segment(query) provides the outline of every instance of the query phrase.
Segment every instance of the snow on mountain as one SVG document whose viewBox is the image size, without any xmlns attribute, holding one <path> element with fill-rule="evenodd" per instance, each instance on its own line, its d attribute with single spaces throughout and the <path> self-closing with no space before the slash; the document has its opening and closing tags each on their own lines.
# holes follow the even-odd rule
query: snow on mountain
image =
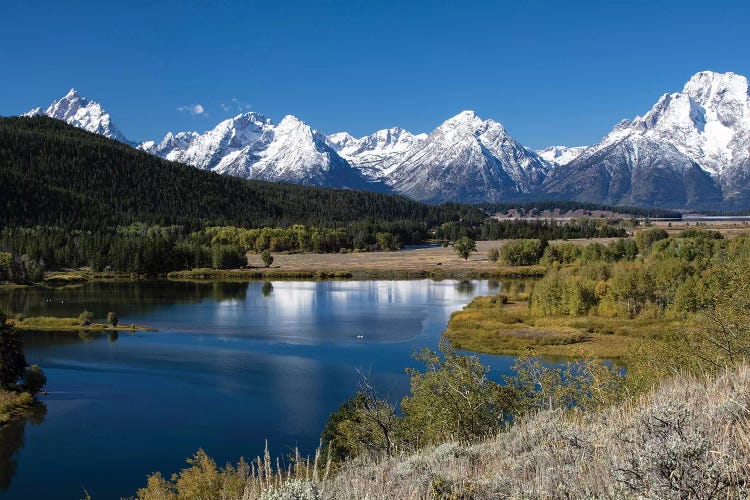
<svg viewBox="0 0 750 500">
<path fill-rule="evenodd" d="M 347 132 L 338 132 L 330 135 L 326 138 L 328 142 L 330 147 L 331 147 L 338 152 L 358 141 L 357 139 Z"/>
<path fill-rule="evenodd" d="M 541 159 L 536 153 L 523 147 L 508 134 L 500 123 L 490 120 L 482 120 L 472 111 L 464 111 L 445 122 L 409 149 L 402 162 L 395 166 L 385 180 L 396 191 L 419 200 L 432 201 L 453 201 L 474 202 L 507 200 L 520 194 L 530 192 L 541 184 L 550 168 L 550 164 Z"/>
<path fill-rule="evenodd" d="M 722 192 L 717 182 L 695 162 L 669 143 L 636 134 L 602 146 L 591 148 L 569 163 L 556 168 L 551 172 L 537 196 L 543 198 L 631 206 L 650 206 L 668 208 L 709 208 L 717 206 L 722 200 Z"/>
<path fill-rule="evenodd" d="M 588 147 L 553 146 L 537 152 L 525 148 L 509 135 L 500 123 L 479 118 L 475 113 L 467 110 L 444 122 L 431 133 L 416 135 L 395 126 L 358 139 L 343 131 L 325 137 L 295 117 L 287 116 L 278 124 L 257 113 L 245 113 L 223 121 L 205 133 L 192 132 L 168 133 L 162 140 L 143 142 L 137 147 L 152 154 L 224 174 L 252 178 L 326 186 L 395 191 L 419 200 L 472 202 L 509 200 L 521 197 L 552 198 L 684 208 L 750 208 L 750 95 L 746 76 L 705 71 L 693 75 L 680 92 L 663 95 L 646 114 L 618 123 L 598 144 Z M 72 91 L 46 109 L 36 108 L 26 115 L 46 115 L 131 145 L 101 106 Z"/>
<path fill-rule="evenodd" d="M 649 112 L 630 121 L 623 121 L 600 142 L 600 147 L 613 143 L 631 135 L 641 135 L 655 140 L 667 142 L 699 164 L 707 172 L 723 181 L 723 177 L 737 167 L 750 167 L 750 96 L 747 77 L 731 73 L 717 73 L 706 71 L 695 74 L 685 85 L 682 92 L 663 95 Z"/>
<path fill-rule="evenodd" d="M 690 185 L 662 183 L 659 176 L 643 176 L 630 179 L 630 189 L 651 193 L 650 198 L 637 202 L 657 206 L 664 206 L 664 200 L 669 199 L 676 203 L 673 208 L 704 206 L 707 199 L 716 204 L 716 187 L 722 188 L 724 200 L 746 205 L 750 198 L 750 97 L 747 78 L 733 73 L 717 73 L 706 71 L 695 74 L 685 85 L 682 92 L 663 95 L 645 115 L 620 122 L 596 145 L 586 149 L 564 168 L 558 169 L 545 184 L 544 191 L 556 190 L 565 184 L 563 179 L 567 176 L 574 185 L 582 173 L 601 163 L 610 170 L 613 165 L 627 165 L 632 172 L 660 169 L 668 159 L 675 171 L 692 171 L 695 166 L 712 178 L 710 185 L 701 180 Z M 669 197 L 668 190 L 690 192 L 681 201 Z M 643 151 L 658 151 L 660 155 L 642 154 Z M 698 178 L 693 176 L 691 183 Z"/>
<path fill-rule="evenodd" d="M 415 135 L 398 127 L 380 130 L 368 136 L 357 139 L 345 132 L 329 135 L 327 139 L 337 152 L 351 164 L 359 169 L 365 177 L 371 180 L 383 180 L 402 162 L 411 149 L 417 147 L 427 138 L 427 134 L 421 134 Z"/>
<path fill-rule="evenodd" d="M 158 143 L 151 141 L 142 143 L 139 148 L 172 161 L 182 162 L 206 170 L 212 170 L 220 166 L 225 168 L 232 163 L 237 164 L 252 157 L 255 151 L 264 147 L 271 141 L 273 134 L 273 126 L 270 120 L 257 113 L 245 113 L 221 122 L 212 129 L 202 134 L 195 132 L 180 132 L 176 134 L 169 133 Z"/>
<path fill-rule="evenodd" d="M 111 138 L 125 143 L 132 144 L 119 130 L 112 122 L 109 114 L 104 111 L 99 103 L 87 99 L 79 95 L 75 89 L 71 89 L 64 97 L 54 102 L 45 110 L 41 108 L 34 108 L 23 116 L 34 116 L 43 115 L 64 121 L 79 128 Z"/>
<path fill-rule="evenodd" d="M 564 165 L 570 162 L 580 155 L 588 146 L 565 147 L 567 146 L 551 146 L 541 150 L 537 150 L 536 153 L 544 160 L 554 165 Z"/>
<path fill-rule="evenodd" d="M 252 179 L 297 183 L 309 185 L 366 189 L 379 187 L 368 185 L 361 175 L 328 145 L 325 137 L 294 116 L 288 115 L 277 125 L 259 113 L 245 113 L 223 121 L 213 129 L 201 134 L 194 132 L 169 133 L 158 143 L 150 140 L 139 145 L 140 149 L 167 159 L 181 162 L 218 173 Z"/>
</svg>

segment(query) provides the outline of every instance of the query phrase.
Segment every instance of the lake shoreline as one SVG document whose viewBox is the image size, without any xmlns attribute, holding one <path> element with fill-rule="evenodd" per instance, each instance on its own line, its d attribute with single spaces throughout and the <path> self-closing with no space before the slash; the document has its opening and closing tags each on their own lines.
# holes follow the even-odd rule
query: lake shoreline
<svg viewBox="0 0 750 500">
<path fill-rule="evenodd" d="M 83 326 L 78 318 L 38 316 L 39 317 L 26 317 L 19 319 L 10 318 L 6 321 L 19 331 L 46 331 L 95 332 L 107 333 L 108 332 L 122 332 L 145 331 L 154 332 L 158 330 L 142 325 L 119 325 L 115 326 L 103 323 L 91 323 Z"/>
</svg>

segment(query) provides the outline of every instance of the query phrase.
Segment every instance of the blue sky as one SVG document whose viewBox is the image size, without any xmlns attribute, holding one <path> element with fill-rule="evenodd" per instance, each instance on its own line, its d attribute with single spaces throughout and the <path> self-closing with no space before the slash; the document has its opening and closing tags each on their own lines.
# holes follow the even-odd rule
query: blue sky
<svg viewBox="0 0 750 500">
<path fill-rule="evenodd" d="M 553 144 L 577 145 L 594 143 L 622 118 L 646 112 L 662 93 L 680 90 L 691 74 L 704 69 L 750 74 L 750 2 L 644 1 L 571 2 L 534 0 L 497 1 L 303 1 L 61 2 L 4 0 L 0 20 L 1 68 L 0 115 L 18 114 L 61 97 L 72 87 L 102 104 L 128 138 L 139 140 L 158 138 L 169 130 L 205 130 L 241 110 L 252 109 L 278 121 L 286 114 L 294 114 L 326 134 L 345 129 L 358 136 L 396 124 L 415 132 L 426 132 L 463 109 L 474 109 L 481 117 L 499 120 L 521 143 L 535 148 Z M 198 104 L 204 109 L 199 115 L 188 108 Z"/>
</svg>

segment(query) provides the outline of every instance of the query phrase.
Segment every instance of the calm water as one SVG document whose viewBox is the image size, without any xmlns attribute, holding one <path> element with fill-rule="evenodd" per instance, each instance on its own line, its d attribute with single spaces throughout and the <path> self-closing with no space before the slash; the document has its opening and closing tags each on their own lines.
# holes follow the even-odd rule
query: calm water
<svg viewBox="0 0 750 500">
<path fill-rule="evenodd" d="M 316 446 L 327 415 L 356 390 L 359 370 L 369 372 L 382 393 L 398 401 L 409 387 L 404 368 L 415 365 L 410 354 L 424 346 L 435 347 L 450 314 L 478 295 L 494 292 L 500 284 L 486 281 L 374 281 L 366 282 L 290 282 L 227 284 L 196 284 L 167 282 L 92 284 L 72 289 L 0 292 L 0 309 L 33 315 L 77 316 L 85 308 L 102 317 L 109 311 L 117 312 L 123 324 L 147 324 L 160 331 L 130 334 L 27 333 L 23 337 L 29 362 L 41 365 L 49 378 L 45 412 L 0 431 L 0 495 L 9 498 L 81 498 L 84 488 L 96 499 L 132 495 L 156 469 L 168 475 L 184 466 L 184 459 L 202 447 L 220 463 L 261 454 L 267 438 L 273 455 L 285 455 L 295 444 L 308 453 Z M 510 357 L 484 357 L 496 377 L 509 370 Z"/>
</svg>

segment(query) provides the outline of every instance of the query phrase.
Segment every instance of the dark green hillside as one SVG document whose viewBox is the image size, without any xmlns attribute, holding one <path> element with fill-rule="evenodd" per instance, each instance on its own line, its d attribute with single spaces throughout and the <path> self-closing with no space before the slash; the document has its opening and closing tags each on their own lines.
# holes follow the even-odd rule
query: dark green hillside
<svg viewBox="0 0 750 500">
<path fill-rule="evenodd" d="M 432 206 L 412 201 L 403 197 L 369 192 L 317 188 L 230 178 L 161 159 L 122 144 L 45 117 L 27 118 L 0 118 L 0 226 L 29 226 L 39 224 L 91 229 L 137 222 L 162 225 L 177 224 L 194 228 L 210 225 L 231 225 L 248 227 L 285 226 L 296 223 L 317 226 L 340 226 L 363 220 L 379 221 L 410 220 L 433 225 L 462 218 L 479 221 L 484 215 L 477 208 L 455 204 Z"/>
</svg>

